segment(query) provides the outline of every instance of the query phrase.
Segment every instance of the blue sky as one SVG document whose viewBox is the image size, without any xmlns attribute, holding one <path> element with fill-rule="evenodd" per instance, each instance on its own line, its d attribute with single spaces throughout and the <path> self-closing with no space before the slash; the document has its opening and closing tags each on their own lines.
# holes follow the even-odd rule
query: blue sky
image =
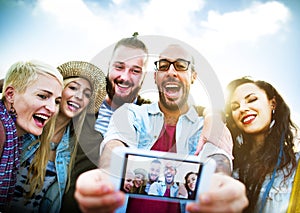
<svg viewBox="0 0 300 213">
<path fill-rule="evenodd" d="M 299 77 L 300 33 L 300 3 L 296 0 L 264 1 L 238 0 L 190 0 L 186 1 L 176 0 L 148 0 L 141 1 L 127 0 L 101 1 L 91 0 L 24 0 L 0 0 L 0 77 L 3 77 L 11 64 L 20 60 L 37 59 L 42 60 L 55 66 L 70 60 L 84 60 L 89 61 L 101 51 L 121 38 L 130 36 L 133 32 L 138 31 L 140 35 L 158 35 L 171 37 L 184 41 L 199 51 L 207 60 L 213 68 L 223 87 L 232 79 L 246 75 L 259 79 L 267 80 L 275 86 L 291 107 L 294 120 L 299 121 L 300 111 L 300 99 L 298 93 L 300 89 Z"/>
</svg>

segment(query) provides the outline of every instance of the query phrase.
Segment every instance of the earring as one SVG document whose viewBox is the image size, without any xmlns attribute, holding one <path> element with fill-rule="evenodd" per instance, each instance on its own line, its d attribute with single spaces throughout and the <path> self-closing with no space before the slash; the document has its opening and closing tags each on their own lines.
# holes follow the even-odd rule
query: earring
<svg viewBox="0 0 300 213">
<path fill-rule="evenodd" d="M 240 134 L 236 137 L 236 141 L 238 142 L 239 147 L 244 143 L 242 134 Z"/>
<path fill-rule="evenodd" d="M 15 123 L 17 118 L 17 116 L 18 118 L 17 113 L 13 105 L 13 103 L 11 103 L 11 109 L 10 107 L 9 113 L 12 118 Z"/>
<path fill-rule="evenodd" d="M 269 130 L 271 131 L 271 128 L 274 126 L 275 122 L 274 116 L 275 112 L 275 109 L 273 109 L 272 112 L 272 120 L 269 126 Z"/>
</svg>

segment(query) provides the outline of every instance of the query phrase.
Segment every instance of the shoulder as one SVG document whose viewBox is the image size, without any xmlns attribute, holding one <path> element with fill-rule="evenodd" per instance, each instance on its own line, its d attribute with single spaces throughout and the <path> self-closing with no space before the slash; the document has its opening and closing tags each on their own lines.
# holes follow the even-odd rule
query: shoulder
<svg viewBox="0 0 300 213">
<path fill-rule="evenodd" d="M 143 98 L 139 95 L 138 94 L 136 105 L 149 104 L 152 102 L 148 99 L 145 99 Z"/>
<path fill-rule="evenodd" d="M 119 113 L 123 113 L 128 111 L 133 113 L 135 114 L 142 113 L 146 113 L 144 112 L 148 111 L 153 108 L 155 104 L 151 103 L 153 104 L 147 104 L 139 105 L 132 103 L 126 103 L 124 104 L 116 110 L 113 114 Z"/>
</svg>

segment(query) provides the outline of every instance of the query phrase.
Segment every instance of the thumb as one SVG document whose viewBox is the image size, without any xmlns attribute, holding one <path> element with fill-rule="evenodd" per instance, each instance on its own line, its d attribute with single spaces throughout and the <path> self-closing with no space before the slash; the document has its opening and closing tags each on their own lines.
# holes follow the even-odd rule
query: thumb
<svg viewBox="0 0 300 213">
<path fill-rule="evenodd" d="M 205 136 L 201 135 L 199 139 L 197 147 L 195 153 L 193 154 L 197 156 L 197 154 L 198 156 L 201 150 L 202 150 L 203 146 L 207 140 L 207 138 Z"/>
</svg>

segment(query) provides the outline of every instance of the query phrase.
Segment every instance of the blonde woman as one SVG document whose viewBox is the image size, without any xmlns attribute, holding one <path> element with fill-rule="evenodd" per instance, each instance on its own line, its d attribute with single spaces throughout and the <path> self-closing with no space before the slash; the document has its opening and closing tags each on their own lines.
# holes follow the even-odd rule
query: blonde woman
<svg viewBox="0 0 300 213">
<path fill-rule="evenodd" d="M 0 189 L 0 212 L 5 212 L 8 207 L 10 201 L 15 190 L 16 176 L 17 171 L 20 165 L 20 156 L 22 145 L 22 137 L 26 132 L 37 136 L 41 134 L 46 124 L 51 127 L 51 119 L 58 111 L 58 107 L 61 99 L 61 95 L 63 84 L 63 78 L 59 71 L 53 67 L 40 61 L 31 61 L 23 62 L 15 62 L 9 69 L 3 82 L 2 97 L 0 101 Z M 52 133 L 48 132 L 45 137 Z"/>
<path fill-rule="evenodd" d="M 45 138 L 43 133 L 38 140 L 32 135 L 27 135 L 23 147 L 26 152 L 24 152 L 21 163 L 21 169 L 18 175 L 18 181 L 14 199 L 12 203 L 11 212 L 29 211 L 36 212 L 60 212 L 62 198 L 65 191 L 68 187 L 68 183 L 75 158 L 79 138 L 86 113 L 95 113 L 98 109 L 105 95 L 105 76 L 99 68 L 87 62 L 75 61 L 71 61 L 57 67 L 63 76 L 65 86 L 62 93 L 62 99 L 59 112 L 56 119 L 54 134 L 51 139 Z"/>
</svg>

